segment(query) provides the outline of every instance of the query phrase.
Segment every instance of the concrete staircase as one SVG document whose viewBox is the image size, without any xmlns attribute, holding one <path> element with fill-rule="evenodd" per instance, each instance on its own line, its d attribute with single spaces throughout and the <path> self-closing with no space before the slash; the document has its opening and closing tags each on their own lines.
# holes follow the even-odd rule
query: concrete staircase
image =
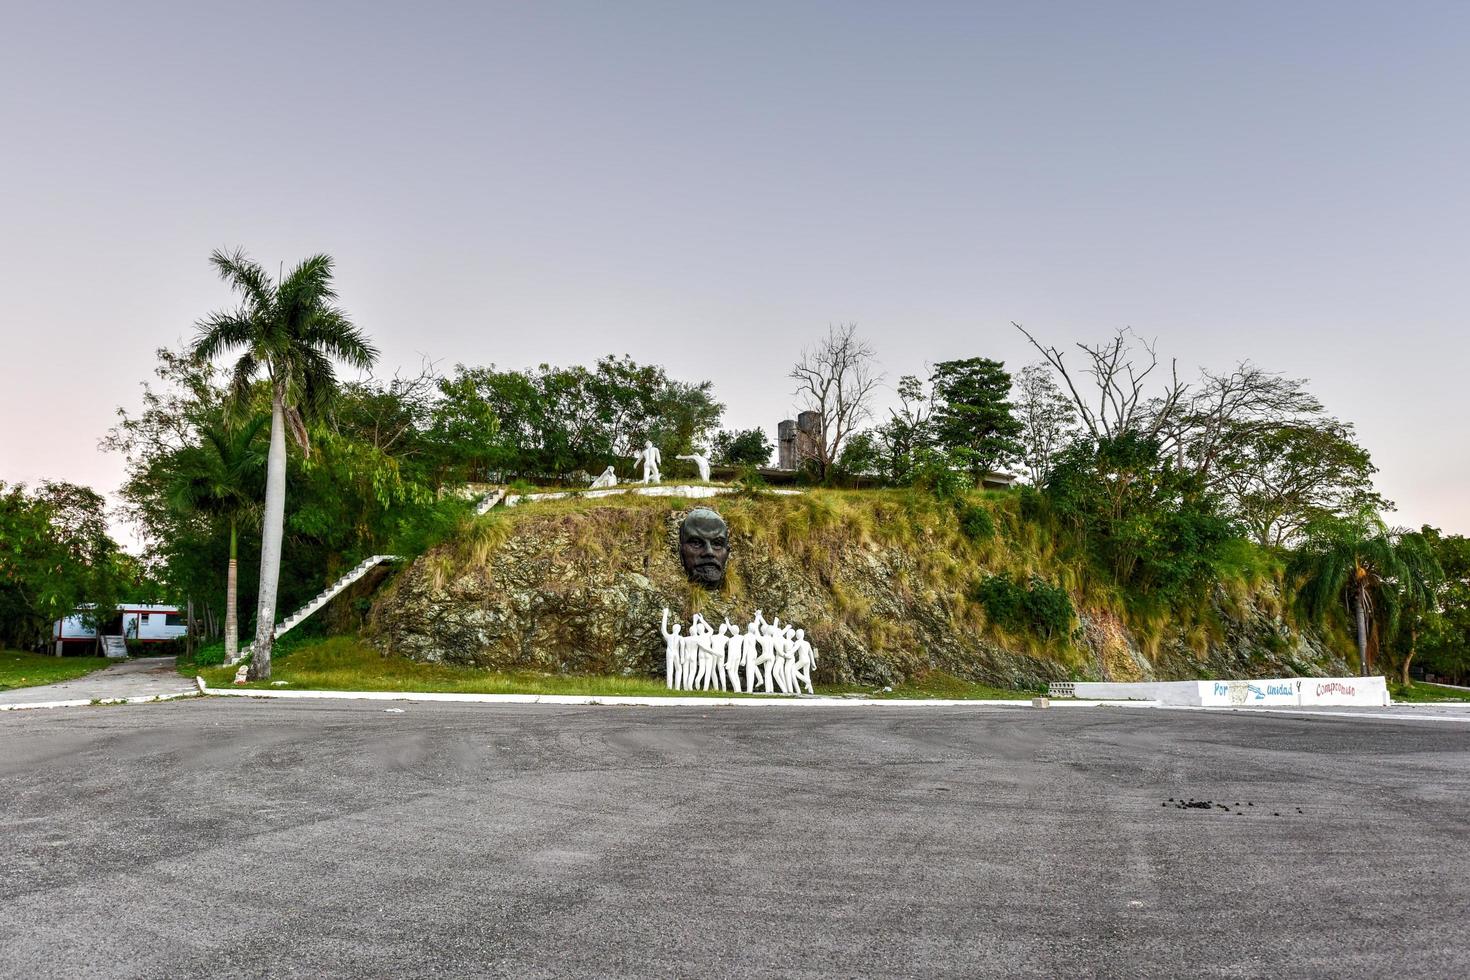
<svg viewBox="0 0 1470 980">
<path fill-rule="evenodd" d="M 128 651 L 125 638 L 119 635 L 104 635 L 99 636 L 104 656 L 110 658 L 121 658 L 125 659 L 128 655 Z"/>
<path fill-rule="evenodd" d="M 377 565 L 397 560 L 398 556 L 388 554 L 372 556 L 365 559 L 306 604 L 275 625 L 274 635 L 277 640 L 328 603 L 333 598 L 363 577 Z M 241 648 L 237 657 L 230 664 L 238 663 L 250 654 L 254 644 L 250 644 Z M 246 670 L 242 664 L 241 671 Z M 236 680 L 244 680 L 238 676 Z"/>
</svg>

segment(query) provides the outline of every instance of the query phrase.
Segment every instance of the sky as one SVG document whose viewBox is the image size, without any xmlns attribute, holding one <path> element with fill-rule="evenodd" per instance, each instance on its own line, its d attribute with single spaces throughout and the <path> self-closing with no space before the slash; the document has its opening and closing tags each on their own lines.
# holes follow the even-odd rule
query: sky
<svg viewBox="0 0 1470 980">
<path fill-rule="evenodd" d="M 231 301 L 206 261 L 211 249 L 242 247 L 271 269 L 323 250 L 337 258 L 341 302 L 382 350 L 380 376 L 421 365 L 582 363 L 611 352 L 665 364 L 676 377 L 713 380 L 729 426 L 767 429 L 792 413 L 791 363 L 832 324 L 853 322 L 875 348 L 889 382 L 941 360 L 983 354 L 1017 369 L 1035 358 L 1011 320 L 1058 346 L 1099 340 L 1130 326 L 1188 373 L 1247 360 L 1298 378 L 1356 429 L 1380 468 L 1379 488 L 1399 505 L 1390 522 L 1470 532 L 1470 450 L 1464 437 L 1470 242 L 1469 5 L 1461 3 L 900 3 L 252 3 L 7 3 L 0 21 L 0 222 L 0 481 L 63 479 L 115 491 L 127 461 L 97 449 L 119 406 L 136 407 L 157 347 L 184 343 L 198 317 Z"/>
</svg>

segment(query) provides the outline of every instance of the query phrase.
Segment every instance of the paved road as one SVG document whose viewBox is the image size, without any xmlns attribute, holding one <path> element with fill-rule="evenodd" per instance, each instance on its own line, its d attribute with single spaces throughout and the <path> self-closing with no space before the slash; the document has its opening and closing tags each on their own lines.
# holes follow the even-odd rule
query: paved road
<svg viewBox="0 0 1470 980">
<path fill-rule="evenodd" d="M 139 697 L 193 692 L 195 688 L 193 681 L 182 676 L 175 670 L 175 657 L 150 657 L 125 660 L 81 677 L 49 685 L 23 688 L 0 692 L 0 705 L 29 704 L 48 702 Z"/>
<path fill-rule="evenodd" d="M 790 711 L 471 706 L 200 700 L 0 715 L 0 808 L 6 855 L 0 866 L 0 974 L 19 977 L 612 976 L 1466 976 L 1470 961 L 1462 933 L 1470 888 L 1470 725 L 1126 709 L 842 709 Z M 1214 799 L 1231 809 L 1176 809 L 1167 798 Z"/>
</svg>

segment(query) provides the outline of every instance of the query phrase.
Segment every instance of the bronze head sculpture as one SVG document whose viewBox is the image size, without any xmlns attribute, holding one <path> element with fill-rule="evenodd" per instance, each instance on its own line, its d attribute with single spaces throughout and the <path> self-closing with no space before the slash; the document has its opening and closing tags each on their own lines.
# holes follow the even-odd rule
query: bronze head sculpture
<svg viewBox="0 0 1470 980">
<path fill-rule="evenodd" d="M 718 586 L 723 580 L 729 553 L 729 536 L 727 524 L 718 513 L 706 507 L 699 507 L 689 513 L 679 526 L 679 543 L 681 560 L 686 573 L 692 581 L 710 587 Z"/>
</svg>

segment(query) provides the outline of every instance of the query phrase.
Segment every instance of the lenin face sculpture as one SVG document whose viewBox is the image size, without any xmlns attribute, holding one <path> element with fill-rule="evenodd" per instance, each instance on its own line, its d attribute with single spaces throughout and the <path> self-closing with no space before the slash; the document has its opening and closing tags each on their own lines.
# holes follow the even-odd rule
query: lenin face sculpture
<svg viewBox="0 0 1470 980">
<path fill-rule="evenodd" d="M 681 562 L 690 580 L 708 587 L 718 587 L 723 580 L 729 553 L 729 537 L 727 525 L 718 513 L 708 508 L 701 507 L 692 510 L 679 526 L 679 541 Z"/>
</svg>

